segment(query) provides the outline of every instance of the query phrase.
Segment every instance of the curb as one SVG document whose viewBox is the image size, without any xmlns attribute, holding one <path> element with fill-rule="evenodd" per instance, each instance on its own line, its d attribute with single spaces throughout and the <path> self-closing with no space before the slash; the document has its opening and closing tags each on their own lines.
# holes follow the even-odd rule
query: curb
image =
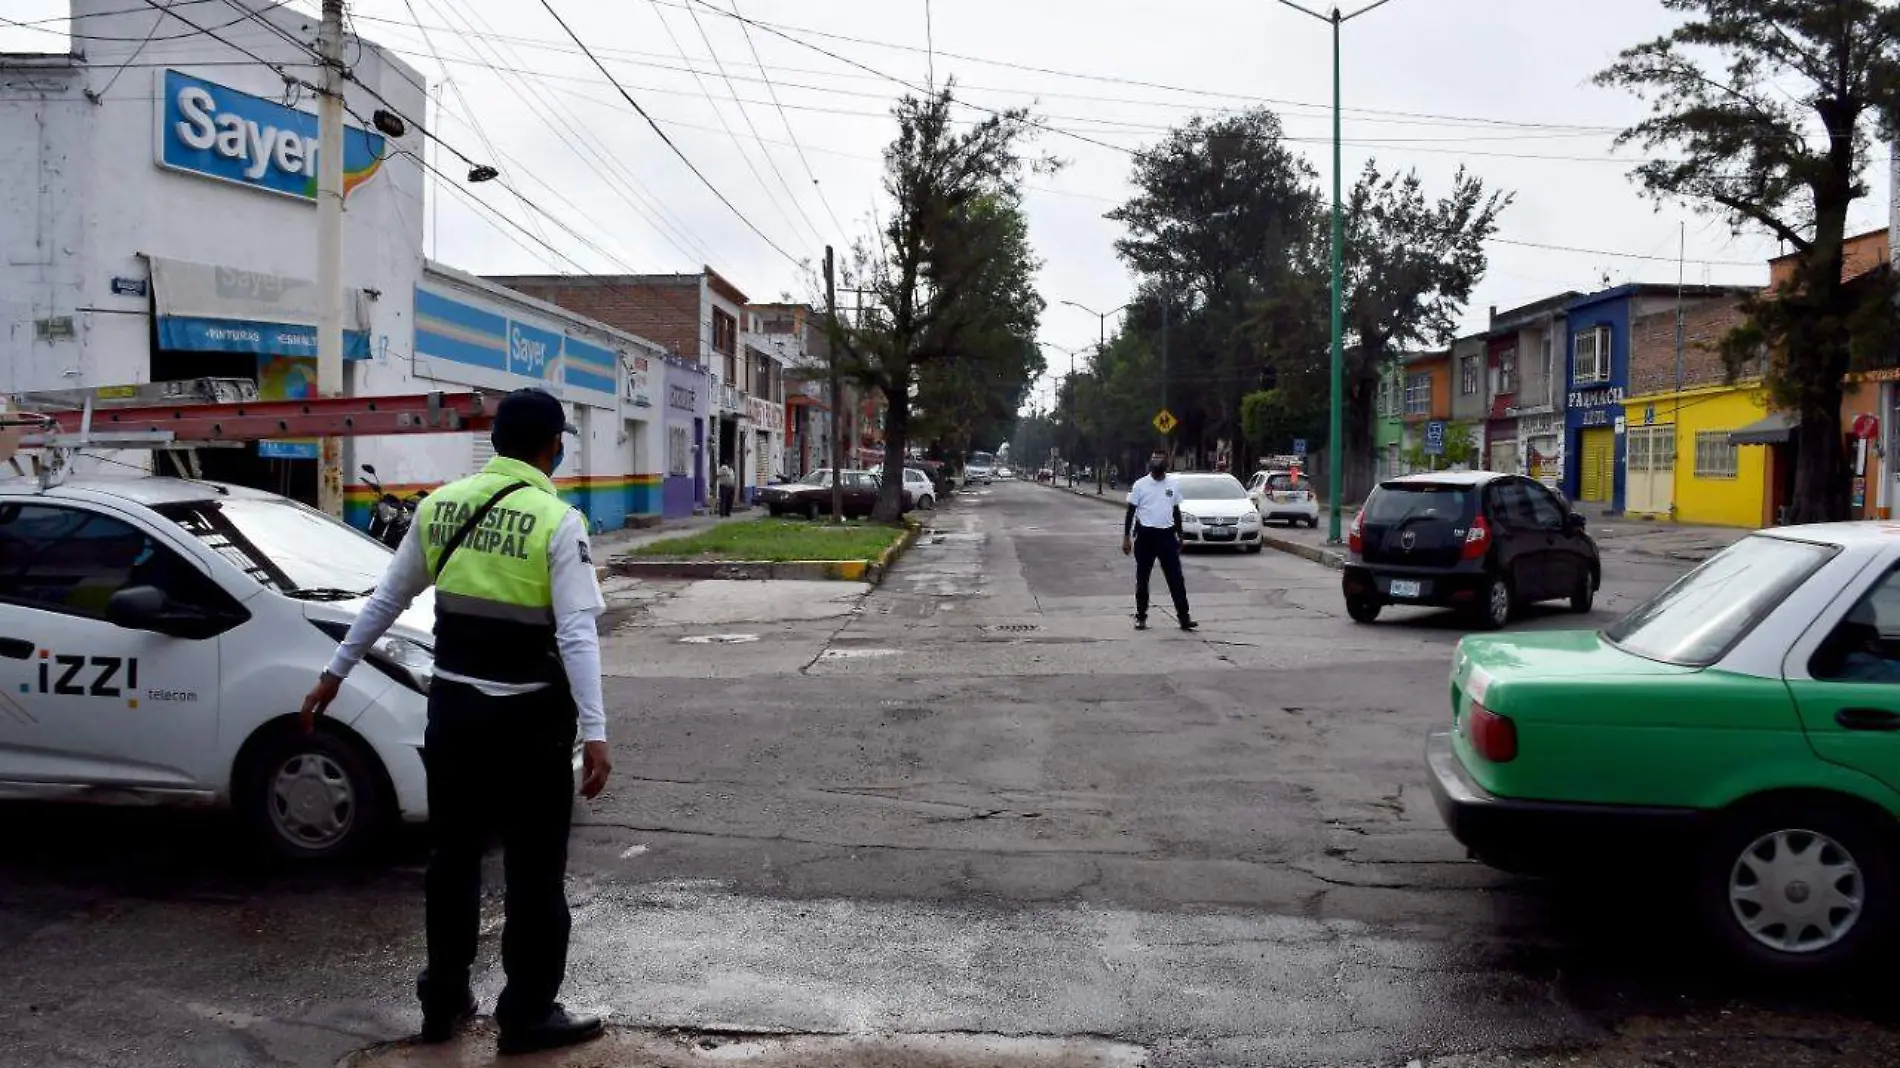
<svg viewBox="0 0 1900 1068">
<path fill-rule="evenodd" d="M 1274 535 L 1263 530 L 1262 543 L 1267 547 L 1283 553 L 1299 556 L 1334 570 L 1342 570 L 1345 559 L 1345 555 L 1337 550 L 1316 546 Z"/>
<path fill-rule="evenodd" d="M 899 538 L 874 560 L 810 561 L 717 561 L 643 560 L 618 556 L 599 569 L 607 574 L 638 579 L 713 580 L 765 581 L 772 580 L 829 581 L 853 581 L 880 584 L 888 571 L 914 542 L 919 528 L 908 523 Z"/>
</svg>

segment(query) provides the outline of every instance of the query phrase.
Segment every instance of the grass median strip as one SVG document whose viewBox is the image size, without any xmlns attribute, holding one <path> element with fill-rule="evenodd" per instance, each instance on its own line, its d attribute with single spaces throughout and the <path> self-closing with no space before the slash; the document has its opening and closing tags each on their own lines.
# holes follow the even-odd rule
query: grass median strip
<svg viewBox="0 0 1900 1068">
<path fill-rule="evenodd" d="M 763 519 L 754 521 L 728 522 L 694 534 L 660 540 L 634 549 L 631 555 L 646 558 L 701 560 L 784 562 L 793 561 L 841 561 L 874 560 L 900 538 L 902 527 L 874 523 L 848 522 L 842 525 L 825 522 Z"/>
</svg>

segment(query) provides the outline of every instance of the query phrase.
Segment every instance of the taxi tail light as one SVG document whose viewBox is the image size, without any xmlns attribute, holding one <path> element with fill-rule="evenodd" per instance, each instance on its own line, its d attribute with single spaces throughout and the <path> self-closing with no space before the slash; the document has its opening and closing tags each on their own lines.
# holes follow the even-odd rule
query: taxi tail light
<svg viewBox="0 0 1900 1068">
<path fill-rule="evenodd" d="M 1518 752 L 1518 743 L 1515 725 L 1510 718 L 1495 713 L 1474 701 L 1466 720 L 1467 734 L 1475 751 L 1486 760 L 1493 763 L 1505 763 L 1514 760 Z"/>
<path fill-rule="evenodd" d="M 1491 534 L 1488 521 L 1480 514 L 1474 518 L 1467 532 L 1460 557 L 1465 560 L 1476 560 L 1484 558 L 1491 545 Z"/>
<path fill-rule="evenodd" d="M 1363 538 L 1364 512 L 1363 507 L 1356 515 L 1349 529 L 1348 540 L 1349 551 L 1354 554 L 1360 554 L 1363 550 Z"/>
</svg>

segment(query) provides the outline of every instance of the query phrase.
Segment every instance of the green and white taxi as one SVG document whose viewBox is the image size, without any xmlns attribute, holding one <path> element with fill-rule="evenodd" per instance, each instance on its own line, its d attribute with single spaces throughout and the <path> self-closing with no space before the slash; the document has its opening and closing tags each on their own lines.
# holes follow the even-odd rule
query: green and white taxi
<svg viewBox="0 0 1900 1068">
<path fill-rule="evenodd" d="M 1895 861 L 1900 858 L 1900 524 L 1858 523 L 1781 528 L 1752 535 L 1712 558 L 1602 632 L 1556 632 L 1465 638 L 1457 648 L 1451 678 L 1452 725 L 1429 735 L 1426 761 L 1437 806 L 1452 833 L 1480 860 L 1515 871 L 1605 873 L 1653 856 L 1692 858 L 1697 906 L 1719 943 L 1749 963 L 1779 971 L 1825 970 L 1861 957 L 1888 934 L 1895 915 Z"/>
</svg>

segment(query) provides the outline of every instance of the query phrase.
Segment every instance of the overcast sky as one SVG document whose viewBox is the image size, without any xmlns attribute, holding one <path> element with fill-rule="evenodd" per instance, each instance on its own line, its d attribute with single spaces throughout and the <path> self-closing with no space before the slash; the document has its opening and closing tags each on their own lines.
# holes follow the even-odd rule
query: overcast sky
<svg viewBox="0 0 1900 1068">
<path fill-rule="evenodd" d="M 1269 0 L 551 0 L 557 9 L 727 199 L 790 257 L 816 263 L 826 242 L 842 247 L 863 230 L 879 197 L 880 151 L 895 130 L 888 108 L 902 86 L 956 77 L 962 99 L 991 107 L 1032 105 L 1054 126 L 1131 150 L 1192 115 L 1269 102 L 1324 181 L 1329 181 L 1329 27 Z M 1507 308 L 1567 289 L 1594 290 L 1604 281 L 1676 281 L 1679 223 L 1686 221 L 1689 282 L 1764 283 L 1773 241 L 1644 197 L 1626 177 L 1633 151 L 1613 155 L 1610 134 L 1643 114 L 1633 97 L 1589 84 L 1620 48 L 1667 31 L 1672 18 L 1657 0 L 1593 0 L 1585 18 L 1574 0 L 1394 0 L 1348 25 L 1344 34 L 1345 171 L 1349 181 L 1369 156 L 1387 167 L 1416 167 L 1436 192 L 1460 164 L 1515 196 L 1463 324 L 1481 329 L 1489 305 Z M 359 34 L 398 51 L 435 83 L 448 76 L 437 133 L 465 154 L 493 162 L 536 207 L 527 209 L 495 182 L 476 195 L 544 234 L 556 255 L 451 196 L 441 196 L 431 254 L 467 271 L 689 271 L 707 262 L 755 299 L 810 298 L 810 278 L 700 184 L 534 0 L 349 0 Z M 1101 216 L 1129 194 L 1127 153 L 1051 132 L 1039 144 L 1069 164 L 1057 175 L 1033 179 L 1027 207 L 1047 301 L 1041 339 L 1066 350 L 1094 344 L 1098 322 L 1062 300 L 1109 310 L 1130 298 L 1132 280 L 1112 248 L 1120 228 Z M 1886 225 L 1890 189 L 1883 150 L 1849 225 L 1856 231 Z M 0 16 L 23 22 L 64 14 L 66 0 L 0 0 Z M 61 38 L 0 26 L 0 50 L 59 51 Z M 535 214 L 540 210 L 589 236 L 603 255 Z M 1048 348 L 1052 369 L 1066 373 L 1069 357 Z M 782 35 L 726 17 L 733 8 Z M 1569 246 L 1574 253 L 1506 242 Z M 437 59 L 416 23 L 429 27 Z"/>
</svg>

